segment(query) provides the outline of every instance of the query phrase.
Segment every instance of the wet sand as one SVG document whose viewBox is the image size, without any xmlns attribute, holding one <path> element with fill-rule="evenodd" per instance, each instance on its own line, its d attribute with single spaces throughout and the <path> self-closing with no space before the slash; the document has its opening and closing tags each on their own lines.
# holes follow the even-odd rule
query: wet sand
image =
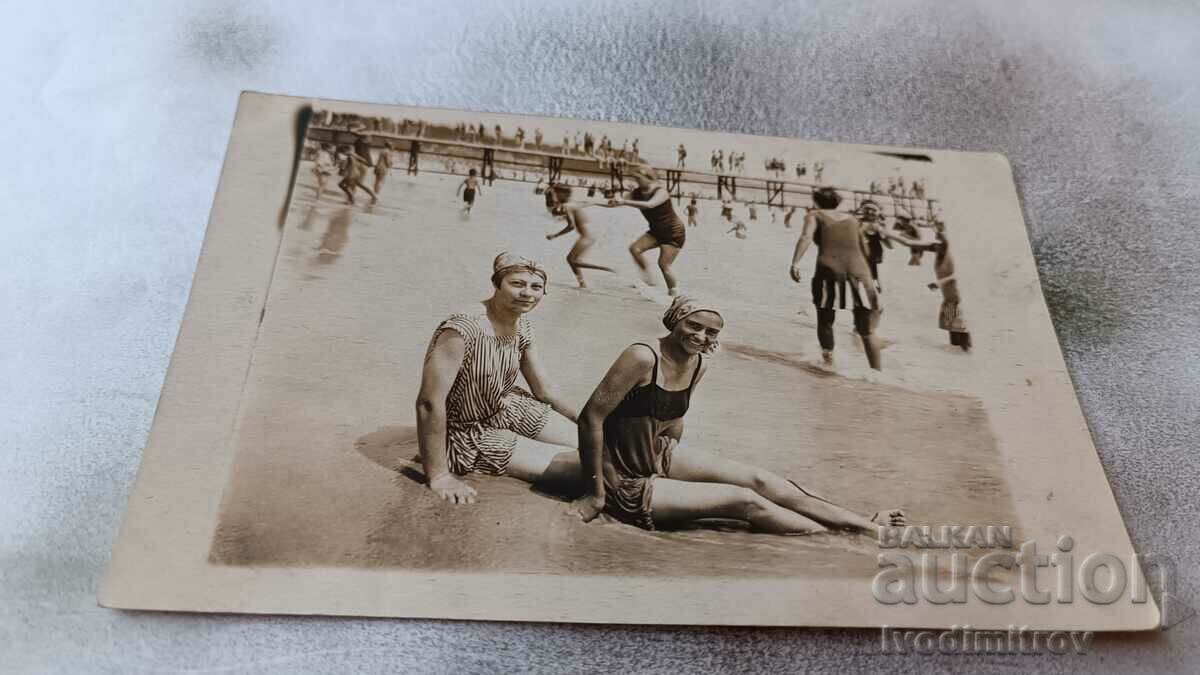
<svg viewBox="0 0 1200 675">
<path fill-rule="evenodd" d="M 651 533 L 607 520 L 584 525 L 568 513 L 566 502 L 508 478 L 470 477 L 481 497 L 475 506 L 446 506 L 420 483 L 413 408 L 424 350 L 434 326 L 451 311 L 475 307 L 489 292 L 490 261 L 497 251 L 511 249 L 542 257 L 550 266 L 549 295 L 531 316 L 544 362 L 561 391 L 579 407 L 607 367 L 625 345 L 659 336 L 661 308 L 627 287 L 634 270 L 625 248 L 645 227 L 634 209 L 589 209 L 598 242 L 588 259 L 617 268 L 620 274 L 589 273 L 590 290 L 578 290 L 564 259 L 573 235 L 548 243 L 543 235 L 560 229 L 529 184 L 500 182 L 485 189 L 468 219 L 453 193 L 460 177 L 392 174 L 377 205 L 345 207 L 341 195 L 329 192 L 314 206 L 312 175 L 302 166 L 234 439 L 237 453 L 210 556 L 215 564 L 391 567 L 416 570 L 604 575 L 871 576 L 878 570 L 873 540 L 845 533 L 786 538 L 727 529 Z M 744 241 L 733 238 L 714 204 L 706 204 L 676 267 L 685 292 L 703 292 L 727 309 L 721 349 L 694 398 L 680 452 L 694 446 L 771 469 L 838 503 L 869 514 L 880 507 L 903 506 L 917 524 L 1018 524 L 986 410 L 970 391 L 971 361 L 987 354 L 952 351 L 935 325 L 939 296 L 924 289 L 932 269 L 906 267 L 907 254 L 893 251 L 884 263 L 885 305 L 881 334 L 895 343 L 884 351 L 885 373 L 877 384 L 861 380 L 867 369 L 847 312 L 838 319 L 838 375 L 812 366 L 818 352 L 807 283 L 792 284 L 786 274 L 800 219 L 790 231 L 763 210 Z"/>
</svg>

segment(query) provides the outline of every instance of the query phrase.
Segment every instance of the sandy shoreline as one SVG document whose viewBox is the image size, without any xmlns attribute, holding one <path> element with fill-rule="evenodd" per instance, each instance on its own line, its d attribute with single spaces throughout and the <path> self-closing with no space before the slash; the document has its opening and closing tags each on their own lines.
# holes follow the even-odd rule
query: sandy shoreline
<svg viewBox="0 0 1200 675">
<path fill-rule="evenodd" d="M 626 287 L 633 268 L 623 248 L 645 227 L 632 210 L 594 210 L 595 262 L 616 266 L 622 276 L 590 275 L 594 289 L 577 291 L 563 258 L 570 243 L 542 238 L 561 226 L 546 215 L 529 185 L 500 182 L 485 191 L 469 221 L 457 214 L 453 177 L 392 175 L 378 207 L 344 209 L 330 193 L 314 208 L 310 175 L 302 168 L 237 429 L 235 462 L 210 558 L 216 563 L 265 565 L 382 566 L 412 569 L 589 574 L 785 576 L 866 576 L 877 570 L 874 541 L 845 535 L 786 538 L 740 532 L 649 533 L 611 522 L 584 525 L 566 514 L 565 505 L 514 480 L 472 477 L 482 501 L 471 508 L 442 505 L 404 469 L 415 452 L 413 405 L 425 343 L 439 319 L 488 295 L 487 266 L 497 250 L 514 249 L 540 256 L 551 265 L 551 291 L 532 316 L 543 357 L 562 392 L 581 405 L 608 364 L 626 344 L 661 334 L 660 309 Z M 1016 524 L 1011 492 L 987 413 L 979 398 L 955 393 L 977 389 L 975 363 L 995 356 L 987 334 L 978 353 L 951 351 L 935 324 L 939 297 L 923 287 L 932 277 L 931 267 L 907 268 L 905 251 L 891 252 L 882 269 L 885 291 L 881 334 L 894 343 L 884 351 L 885 373 L 877 384 L 862 382 L 866 362 L 851 333 L 849 316 L 839 317 L 838 377 L 812 369 L 818 351 L 806 284 L 794 285 L 785 274 L 799 225 L 788 231 L 762 210 L 745 241 L 726 236 L 714 205 L 706 205 L 677 266 L 684 290 L 717 298 L 728 317 L 722 348 L 692 406 L 683 442 L 772 469 L 857 510 L 903 505 L 919 523 Z"/>
</svg>

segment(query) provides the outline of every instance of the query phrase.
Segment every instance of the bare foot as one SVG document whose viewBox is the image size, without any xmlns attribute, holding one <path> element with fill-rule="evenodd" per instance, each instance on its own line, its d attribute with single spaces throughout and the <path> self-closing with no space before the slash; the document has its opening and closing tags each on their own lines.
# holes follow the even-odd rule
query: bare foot
<svg viewBox="0 0 1200 675">
<path fill-rule="evenodd" d="M 878 525 L 895 527 L 904 526 L 907 522 L 905 512 L 900 509 L 886 509 L 875 513 L 870 520 Z"/>
<path fill-rule="evenodd" d="M 822 360 L 824 365 L 828 367 L 832 367 L 834 365 L 833 350 L 822 350 Z"/>
</svg>

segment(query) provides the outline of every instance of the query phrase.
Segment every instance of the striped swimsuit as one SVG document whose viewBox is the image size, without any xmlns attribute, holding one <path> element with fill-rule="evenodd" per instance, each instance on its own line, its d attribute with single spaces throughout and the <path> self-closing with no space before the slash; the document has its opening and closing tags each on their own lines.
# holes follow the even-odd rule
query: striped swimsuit
<svg viewBox="0 0 1200 675">
<path fill-rule="evenodd" d="M 516 385 L 524 352 L 533 342 L 533 327 L 524 316 L 518 320 L 516 336 L 496 337 L 486 314 L 474 315 L 463 313 L 452 315 L 438 326 L 430 343 L 426 359 L 444 330 L 452 330 L 459 334 L 465 343 L 464 359 L 446 401 L 448 463 L 450 470 L 459 475 L 474 472 L 496 475 L 504 474 L 516 444 L 517 434 L 532 438 L 542 431 L 549 418 L 550 406 Z"/>
</svg>

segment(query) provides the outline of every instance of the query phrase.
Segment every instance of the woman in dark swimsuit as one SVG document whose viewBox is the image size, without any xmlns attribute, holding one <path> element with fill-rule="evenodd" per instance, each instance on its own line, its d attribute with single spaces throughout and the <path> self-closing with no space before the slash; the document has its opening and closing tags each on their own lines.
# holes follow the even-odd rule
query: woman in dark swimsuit
<svg viewBox="0 0 1200 675">
<path fill-rule="evenodd" d="M 697 450 L 678 448 L 691 396 L 708 367 L 702 355 L 713 351 L 725 322 L 717 310 L 686 297 L 677 297 L 662 319 L 670 333 L 654 342 L 630 345 L 612 365 L 579 415 L 579 445 L 585 494 L 574 503 L 575 512 L 588 522 L 602 511 L 623 522 L 649 529 L 686 525 L 699 519 L 718 518 L 746 521 L 754 530 L 782 534 L 808 534 L 831 528 L 854 530 L 877 535 L 880 527 L 904 524 L 903 511 L 886 510 L 869 519 L 833 504 L 768 471 Z"/>
<path fill-rule="evenodd" d="M 647 284 L 655 285 L 648 272 L 648 267 L 643 254 L 653 248 L 660 248 L 658 264 L 667 286 L 669 295 L 677 296 L 677 280 L 672 270 L 672 265 L 684 245 L 686 237 L 685 226 L 673 209 L 668 191 L 657 180 L 653 168 L 643 165 L 633 165 L 630 169 L 630 174 L 637 182 L 637 188 L 630 192 L 628 198 L 615 198 L 609 201 L 608 206 L 629 206 L 639 209 L 648 222 L 649 229 L 630 245 L 629 249 Z"/>
</svg>

